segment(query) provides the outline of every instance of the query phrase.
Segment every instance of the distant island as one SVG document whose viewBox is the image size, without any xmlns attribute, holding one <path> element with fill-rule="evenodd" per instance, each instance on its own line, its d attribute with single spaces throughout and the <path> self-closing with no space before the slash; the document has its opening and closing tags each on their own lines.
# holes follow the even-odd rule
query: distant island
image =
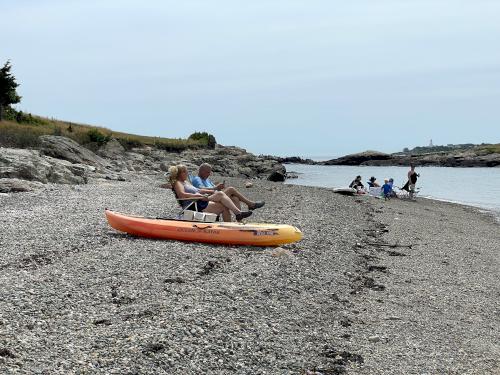
<svg viewBox="0 0 500 375">
<path fill-rule="evenodd" d="M 358 153 L 346 155 L 338 158 L 325 161 L 316 161 L 309 159 L 304 159 L 295 156 L 291 157 L 278 158 L 281 163 L 292 163 L 316 165 L 336 165 L 359 166 L 406 166 L 410 164 L 421 166 L 465 167 L 500 167 L 500 143 L 496 144 L 459 144 L 457 145 L 449 144 L 445 146 L 421 146 L 410 149 L 406 148 L 401 152 L 389 154 L 370 150 Z"/>
</svg>

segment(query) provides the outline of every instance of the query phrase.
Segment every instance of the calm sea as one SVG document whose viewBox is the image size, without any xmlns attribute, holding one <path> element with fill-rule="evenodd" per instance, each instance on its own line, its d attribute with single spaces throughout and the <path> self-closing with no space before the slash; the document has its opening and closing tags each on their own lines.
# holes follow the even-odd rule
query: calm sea
<svg viewBox="0 0 500 375">
<path fill-rule="evenodd" d="M 420 188 L 420 196 L 479 207 L 494 212 L 499 218 L 500 214 L 500 168 L 461 168 L 439 167 L 423 167 L 415 169 L 420 175 L 416 186 Z M 366 182 L 371 176 L 375 176 L 382 185 L 384 178 L 393 178 L 396 186 L 402 187 L 407 179 L 408 167 L 375 167 L 327 166 L 292 164 L 286 164 L 287 172 L 297 172 L 299 176 L 297 179 L 290 179 L 285 183 L 311 186 L 328 187 L 332 188 L 339 187 L 347 187 L 356 175 L 361 175 L 363 183 L 367 186 Z"/>
</svg>

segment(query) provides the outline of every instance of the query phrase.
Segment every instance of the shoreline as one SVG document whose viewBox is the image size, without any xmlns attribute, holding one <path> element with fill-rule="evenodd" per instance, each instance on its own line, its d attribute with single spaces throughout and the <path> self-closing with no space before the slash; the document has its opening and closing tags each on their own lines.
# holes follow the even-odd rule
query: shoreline
<svg viewBox="0 0 500 375">
<path fill-rule="evenodd" d="M 500 369 L 498 341 L 499 277 L 498 272 L 500 237 L 497 224 L 473 207 L 419 198 L 420 202 L 397 200 L 384 201 L 341 196 L 325 188 L 280 184 L 253 179 L 254 187 L 245 190 L 244 179 L 226 177 L 226 181 L 254 199 L 265 199 L 266 207 L 255 211 L 251 221 L 293 224 L 303 229 L 303 241 L 278 248 L 254 248 L 140 239 L 116 232 L 105 223 L 103 207 L 133 214 L 159 216 L 174 214 L 178 209 L 171 192 L 157 187 L 163 180 L 162 175 L 135 175 L 130 182 L 92 180 L 87 186 L 49 185 L 38 191 L 0 196 L 0 214 L 3 219 L 0 246 L 5 249 L 0 264 L 0 352 L 0 373 L 53 372 L 171 374 L 219 373 L 344 374 L 445 373 L 493 374 Z"/>
<path fill-rule="evenodd" d="M 475 207 L 479 209 L 488 211 L 500 221 L 500 205 L 494 201 L 495 204 L 490 204 L 488 207 L 488 199 L 485 199 L 481 202 L 468 202 L 459 198 L 467 198 L 460 195 L 456 198 L 439 197 L 433 196 L 427 191 L 423 194 L 421 190 L 419 198 L 433 199 L 439 201 L 459 204 L 467 206 Z M 299 177 L 285 181 L 286 184 L 305 186 L 321 186 L 319 184 L 313 185 L 315 183 L 323 183 L 323 181 L 317 179 L 316 175 L 319 173 L 323 173 L 327 176 L 327 171 L 313 169 L 309 171 L 310 166 L 302 164 L 306 169 L 293 170 L 289 164 L 285 164 L 286 168 L 291 170 L 291 174 Z M 370 166 L 364 166 L 361 168 L 372 168 L 371 174 L 378 175 L 379 172 L 375 171 L 376 168 L 380 168 L 384 169 L 386 167 Z M 357 168 L 359 167 L 345 166 L 332 166 L 335 167 L 341 167 L 350 170 L 350 168 Z M 301 178 L 311 184 L 311 185 L 307 185 L 302 183 Z M 365 174 L 356 169 L 353 173 L 358 174 Z M 344 177 L 344 172 L 334 172 Z M 325 186 L 326 184 L 320 187 L 335 188 L 332 186 Z M 435 176 L 434 170 L 431 170 L 427 172 L 431 173 Z M 488 187 L 495 187 L 497 186 L 493 183 Z M 330 183 L 334 180 L 326 180 L 326 182 Z M 438 191 L 442 195 L 443 191 Z M 491 193 L 489 193 L 489 198 L 491 198 Z M 477 170 L 477 168 L 473 168 L 473 170 Z M 444 168 L 451 168 L 449 167 L 441 167 Z M 402 166 L 395 166 L 400 168 Z M 424 169 L 427 167 L 421 167 Z M 303 177 L 305 174 L 307 177 Z M 430 167 L 434 168 L 438 167 Z"/>
</svg>

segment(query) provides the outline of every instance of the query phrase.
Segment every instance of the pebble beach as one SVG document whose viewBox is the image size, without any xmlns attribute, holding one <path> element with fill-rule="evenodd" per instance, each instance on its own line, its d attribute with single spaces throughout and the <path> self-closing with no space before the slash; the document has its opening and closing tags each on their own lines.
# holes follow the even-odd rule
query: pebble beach
<svg viewBox="0 0 500 375">
<path fill-rule="evenodd" d="M 275 248 L 228 246 L 143 239 L 114 231 L 106 222 L 103 209 L 108 208 L 125 213 L 155 217 L 175 216 L 179 209 L 170 190 L 158 187 L 163 182 L 160 174 L 137 174 L 129 181 L 90 180 L 87 185 L 47 185 L 33 192 L 0 195 L 0 374 L 460 374 L 500 374 L 500 226 L 493 217 L 470 207 L 420 198 L 415 201 L 342 196 L 327 189 L 253 180 L 253 186 L 247 189 L 243 179 L 225 177 L 227 185 L 234 186 L 253 199 L 267 201 L 247 222 L 285 223 L 299 227 L 304 233 L 303 241 Z"/>
</svg>

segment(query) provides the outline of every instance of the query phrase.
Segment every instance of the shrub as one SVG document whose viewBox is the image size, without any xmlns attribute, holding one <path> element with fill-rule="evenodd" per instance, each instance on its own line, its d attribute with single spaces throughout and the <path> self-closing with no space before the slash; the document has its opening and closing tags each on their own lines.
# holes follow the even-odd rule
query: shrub
<svg viewBox="0 0 500 375">
<path fill-rule="evenodd" d="M 197 141 L 203 145 L 207 147 L 212 149 L 215 148 L 216 142 L 216 140 L 214 136 L 206 132 L 195 132 L 188 137 L 188 140 L 192 140 Z"/>
<path fill-rule="evenodd" d="M 100 145 L 104 144 L 109 141 L 111 137 L 108 135 L 106 135 L 101 132 L 97 129 L 93 128 L 89 130 L 88 129 L 87 134 L 88 135 L 90 142 L 98 143 L 96 144 Z"/>
</svg>

